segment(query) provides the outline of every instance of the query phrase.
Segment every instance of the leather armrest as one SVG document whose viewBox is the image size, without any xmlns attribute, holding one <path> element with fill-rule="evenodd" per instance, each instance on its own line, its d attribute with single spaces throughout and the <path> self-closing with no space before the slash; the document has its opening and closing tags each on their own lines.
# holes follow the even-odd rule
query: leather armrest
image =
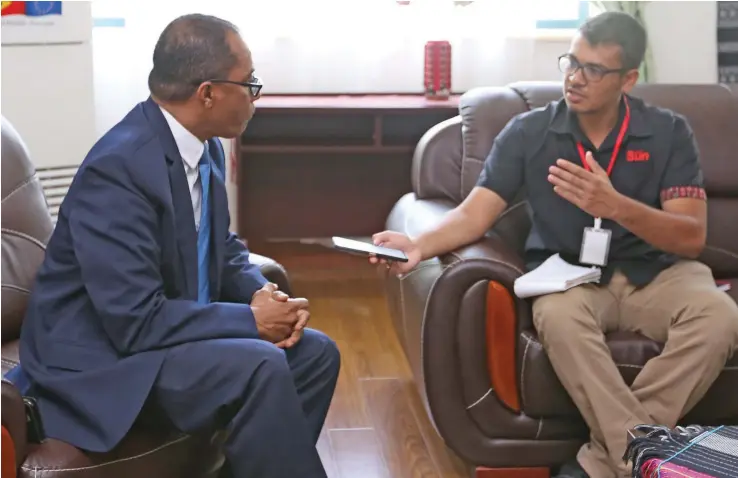
<svg viewBox="0 0 738 478">
<path fill-rule="evenodd" d="M 487 279 L 501 283 L 513 295 L 514 280 L 525 272 L 525 265 L 522 257 L 497 234 L 492 232 L 475 243 L 465 246 L 438 258 L 442 266 L 446 267 L 460 261 L 478 260 L 484 262 L 488 272 Z M 404 196 L 396 203 L 387 221 L 387 229 L 406 233 L 413 238 L 438 224 L 446 213 L 456 206 L 449 200 L 423 200 L 411 193 Z M 529 307 L 525 301 L 515 300 L 518 305 L 519 313 L 517 320 L 517 329 L 521 331 L 532 326 L 532 321 Z M 429 267 L 430 263 L 419 265 L 419 269 Z M 427 296 L 418 298 L 425 303 Z"/>
<path fill-rule="evenodd" d="M 490 279 L 500 284 L 515 301 L 517 313 L 516 318 L 516 331 L 521 332 L 526 329 L 532 327 L 532 321 L 531 310 L 527 302 L 514 296 L 514 281 L 525 273 L 525 264 L 522 257 L 511 248 L 496 234 L 492 233 L 475 243 L 461 248 L 449 254 L 450 258 L 444 257 L 444 262 L 453 262 L 461 260 L 470 260 L 474 259 L 488 261 L 491 275 Z"/>
<path fill-rule="evenodd" d="M 513 423 L 521 408 L 519 385 L 517 350 L 521 331 L 531 325 L 531 311 L 528 303 L 513 296 L 514 281 L 525 272 L 523 258 L 495 231 L 480 240 L 443 256 L 423 262 L 413 271 L 401 278 L 388 276 L 386 283 L 391 312 L 421 394 L 439 431 L 453 449 L 463 457 L 483 454 L 480 444 L 485 443 L 489 436 L 508 436 L 511 427 L 517 433 L 535 436 L 534 421 L 525 424 Z M 438 224 L 444 214 L 455 206 L 451 201 L 418 199 L 413 193 L 398 200 L 388 219 L 387 228 L 415 236 Z M 479 430 L 479 421 L 500 430 Z M 472 416 L 485 415 L 483 420 L 475 421 Z"/>
<path fill-rule="evenodd" d="M 461 181 L 461 165 L 463 154 L 461 116 L 456 116 L 439 123 L 429 129 L 421 138 L 417 144 L 413 154 L 411 174 L 412 190 L 419 199 L 441 198 L 449 198 L 458 204 L 462 199 L 459 185 Z"/>
<path fill-rule="evenodd" d="M 249 257 L 249 261 L 253 264 L 259 266 L 262 273 L 269 281 L 275 283 L 281 291 L 285 292 L 287 295 L 292 296 L 292 293 L 289 278 L 286 269 L 280 264 L 271 258 L 250 252 Z"/>
<path fill-rule="evenodd" d="M 469 245 L 460 248 L 450 254 L 455 260 L 484 259 L 488 260 L 502 267 L 510 269 L 515 278 L 516 278 L 524 273 L 525 264 L 521 257 L 511 248 L 496 234 L 490 233 L 478 241 Z"/>
<path fill-rule="evenodd" d="M 494 234 L 440 258 L 443 267 L 430 286 L 423 313 L 422 333 L 420 338 L 425 391 L 430 409 L 439 430 L 456 451 L 476 449 L 488 436 L 506 436 L 510 429 L 519 426 L 515 433 L 535 435 L 535 431 L 512 422 L 522 409 L 518 370 L 518 346 L 521 329 L 531 322 L 530 306 L 527 302 L 516 298 L 512 292 L 515 279 L 524 273 L 522 259 L 508 247 Z M 477 431 L 479 422 L 489 424 L 483 432 Z"/>
<path fill-rule="evenodd" d="M 26 416 L 25 406 L 19 391 L 9 380 L 2 379 L 2 400 L 1 404 L 2 422 L 2 426 L 6 428 L 9 433 L 15 448 L 15 458 L 16 468 L 21 465 L 27 453 L 27 439 Z"/>
</svg>

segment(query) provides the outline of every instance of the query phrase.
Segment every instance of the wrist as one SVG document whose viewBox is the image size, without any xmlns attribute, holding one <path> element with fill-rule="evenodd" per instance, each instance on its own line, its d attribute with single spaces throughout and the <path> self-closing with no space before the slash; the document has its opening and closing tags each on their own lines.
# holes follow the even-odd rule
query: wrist
<svg viewBox="0 0 738 478">
<path fill-rule="evenodd" d="M 424 240 L 423 242 L 423 235 L 415 238 L 410 238 L 413 246 L 413 251 L 417 253 L 420 257 L 421 261 L 425 259 L 426 253 L 425 249 L 426 245 Z"/>
<path fill-rule="evenodd" d="M 618 223 L 623 223 L 621 222 L 626 221 L 630 214 L 630 210 L 631 200 L 626 196 L 620 193 L 616 193 L 613 203 L 612 211 L 610 219 Z"/>
</svg>

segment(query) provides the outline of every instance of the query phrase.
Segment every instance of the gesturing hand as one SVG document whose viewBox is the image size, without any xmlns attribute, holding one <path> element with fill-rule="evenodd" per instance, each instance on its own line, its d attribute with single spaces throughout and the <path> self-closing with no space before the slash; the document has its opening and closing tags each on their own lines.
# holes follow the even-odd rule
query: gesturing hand
<svg viewBox="0 0 738 478">
<path fill-rule="evenodd" d="M 603 218 L 612 218 L 616 212 L 621 196 L 613 187 L 607 173 L 595 160 L 591 152 L 587 152 L 585 159 L 590 167 L 589 171 L 569 161 L 562 159 L 557 160 L 556 165 L 550 167 L 548 179 L 554 186 L 554 192 L 594 217 Z"/>
</svg>

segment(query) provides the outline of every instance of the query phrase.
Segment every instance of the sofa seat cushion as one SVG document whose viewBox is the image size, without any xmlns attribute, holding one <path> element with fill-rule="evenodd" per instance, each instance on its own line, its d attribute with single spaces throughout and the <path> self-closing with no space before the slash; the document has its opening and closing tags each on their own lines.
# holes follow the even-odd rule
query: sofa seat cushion
<svg viewBox="0 0 738 478">
<path fill-rule="evenodd" d="M 529 330 L 522 333 L 519 340 L 519 358 L 521 365 L 521 381 L 520 390 L 524 410 L 526 415 L 537 418 L 546 417 L 565 417 L 580 418 L 579 412 L 558 379 L 545 352 L 534 330 Z M 720 424 L 738 423 L 738 389 L 735 385 L 738 381 L 738 354 L 734 355 L 702 401 L 685 417 L 684 422 L 708 425 L 716 422 Z M 618 332 L 606 335 L 606 341 L 615 362 L 625 382 L 630 386 L 646 362 L 660 353 L 663 346 L 640 335 L 628 332 Z"/>
<path fill-rule="evenodd" d="M 19 471 L 19 477 L 37 478 L 66 477 L 105 478 L 154 476 L 164 478 L 180 478 L 184 476 L 217 477 L 217 470 L 223 465 L 222 445 L 224 433 L 188 435 L 178 432 L 150 401 L 145 407 L 133 428 L 116 448 L 107 453 L 87 453 L 67 443 L 51 438 L 40 445 L 28 445 L 26 457 Z M 3 375 L 18 363 L 18 340 L 2 344 L 2 371 Z"/>
<path fill-rule="evenodd" d="M 179 478 L 183 476 L 216 477 L 223 463 L 223 457 L 220 449 L 223 441 L 221 434 L 211 435 L 207 434 L 189 435 L 179 433 L 167 427 L 152 428 L 139 425 L 133 429 L 115 449 L 107 453 L 86 453 L 73 446 L 58 440 L 50 439 L 41 445 L 31 445 L 27 457 L 20 470 L 19 477 L 24 478 L 46 477 L 113 478 L 133 478 L 138 477 Z"/>
<path fill-rule="evenodd" d="M 1 352 L 2 366 L 2 375 L 4 376 L 6 373 L 17 365 L 19 361 L 19 340 L 13 340 L 2 344 Z"/>
</svg>

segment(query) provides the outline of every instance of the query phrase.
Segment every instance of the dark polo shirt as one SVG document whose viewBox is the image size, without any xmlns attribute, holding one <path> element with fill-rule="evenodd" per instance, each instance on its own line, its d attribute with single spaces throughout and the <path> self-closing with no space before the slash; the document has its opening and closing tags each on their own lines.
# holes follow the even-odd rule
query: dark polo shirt
<svg viewBox="0 0 738 478">
<path fill-rule="evenodd" d="M 596 149 L 581 131 L 576 118 L 563 99 L 543 107 L 521 114 L 512 119 L 496 138 L 477 184 L 493 191 L 510 203 L 524 187 L 530 207 L 532 227 L 525 246 L 527 268 L 532 269 L 556 252 L 569 262 L 577 265 L 584 228 L 593 226 L 594 218 L 555 193 L 548 179 L 549 169 L 559 157 L 582 165 L 575 142 L 581 141 L 586 151 L 590 151 L 606 171 L 625 115 L 625 102 L 621 103 L 620 119 L 600 148 Z M 610 177 L 615 189 L 624 195 L 659 209 L 663 200 L 678 197 L 705 197 L 703 181 L 697 146 L 691 129 L 685 118 L 671 111 L 646 104 L 638 98 L 627 96 L 630 112 L 630 122 Z M 660 272 L 678 260 L 677 256 L 657 249 L 611 220 L 602 220 L 602 227 L 612 231 L 608 264 L 603 270 L 601 283 L 605 285 L 619 268 L 636 287 L 646 285 Z"/>
</svg>

